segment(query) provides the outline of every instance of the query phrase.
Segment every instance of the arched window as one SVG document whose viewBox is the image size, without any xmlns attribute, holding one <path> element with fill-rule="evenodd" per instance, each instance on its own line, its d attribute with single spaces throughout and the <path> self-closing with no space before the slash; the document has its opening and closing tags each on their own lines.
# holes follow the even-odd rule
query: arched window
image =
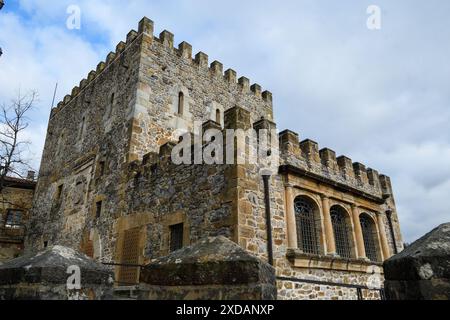
<svg viewBox="0 0 450 320">
<path fill-rule="evenodd" d="M 221 112 L 218 108 L 216 111 L 216 122 L 219 124 L 221 124 Z"/>
<path fill-rule="evenodd" d="M 338 255 L 343 258 L 351 258 L 351 251 L 350 228 L 345 210 L 339 206 L 333 206 L 330 211 L 333 228 L 336 246 L 336 250 Z"/>
<path fill-rule="evenodd" d="M 319 242 L 319 233 L 316 216 L 317 216 L 317 208 L 311 200 L 301 197 L 296 198 L 294 203 L 296 219 L 297 232 L 298 244 L 299 248 L 303 250 L 304 253 L 316 254 L 320 254 Z"/>
<path fill-rule="evenodd" d="M 178 101 L 178 113 L 179 115 L 183 115 L 184 111 L 184 94 L 183 92 L 179 92 Z"/>
<path fill-rule="evenodd" d="M 360 222 L 362 230 L 363 237 L 366 254 L 367 258 L 372 261 L 378 261 L 377 247 L 376 242 L 377 237 L 376 236 L 376 229 L 375 225 L 373 221 L 367 214 L 363 213 L 360 217 Z"/>
</svg>

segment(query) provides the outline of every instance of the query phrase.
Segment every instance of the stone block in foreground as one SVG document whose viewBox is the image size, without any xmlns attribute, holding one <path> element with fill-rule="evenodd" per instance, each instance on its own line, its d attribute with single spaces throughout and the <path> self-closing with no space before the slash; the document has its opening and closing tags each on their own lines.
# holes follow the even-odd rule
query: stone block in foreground
<svg viewBox="0 0 450 320">
<path fill-rule="evenodd" d="M 141 274 L 141 287 L 140 300 L 276 300 L 277 294 L 275 272 L 274 268 L 265 262 L 243 250 L 240 246 L 224 237 L 207 238 L 194 245 L 175 252 L 163 258 L 157 260 L 142 269 Z"/>
<path fill-rule="evenodd" d="M 440 226 L 414 243 L 399 254 L 386 261 L 384 264 L 386 297 L 391 300 L 446 300 L 450 299 L 450 223 Z"/>
<path fill-rule="evenodd" d="M 0 300 L 69 300 L 73 299 L 86 300 L 93 300 L 112 299 L 112 293 L 114 281 L 114 273 L 104 266 L 97 263 L 87 256 L 67 247 L 58 246 L 54 246 L 38 253 L 26 255 L 10 261 L 0 266 Z M 68 272 L 70 266 L 78 266 L 80 271 L 80 279 L 81 289 L 71 289 L 67 284 L 69 277 L 73 274 Z"/>
</svg>

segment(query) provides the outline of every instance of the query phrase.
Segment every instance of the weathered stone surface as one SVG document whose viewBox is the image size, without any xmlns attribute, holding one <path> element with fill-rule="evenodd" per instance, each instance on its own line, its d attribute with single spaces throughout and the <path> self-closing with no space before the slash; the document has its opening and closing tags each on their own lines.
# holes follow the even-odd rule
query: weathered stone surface
<svg viewBox="0 0 450 320">
<path fill-rule="evenodd" d="M 62 300 L 74 298 L 94 300 L 95 299 L 107 299 L 112 298 L 113 272 L 106 267 L 95 262 L 86 256 L 66 247 L 59 246 L 55 246 L 35 254 L 29 254 L 10 261 L 0 266 L 0 300 L 21 300 L 25 299 L 42 300 Z M 81 275 L 81 290 L 68 290 L 67 285 L 68 279 L 72 273 L 68 273 L 68 269 L 73 266 L 80 267 Z"/>
<path fill-rule="evenodd" d="M 401 253 L 393 257 L 384 263 L 385 275 L 386 281 L 385 285 L 388 298 L 396 300 L 439 299 L 450 299 L 450 223 L 440 226 L 429 233 L 408 247 Z"/>
<path fill-rule="evenodd" d="M 233 242 L 224 237 L 207 238 L 194 245 L 175 252 L 168 256 L 156 260 L 143 269 L 141 273 L 141 282 L 144 283 L 142 298 L 159 299 L 243 299 L 276 299 L 277 293 L 275 275 L 275 269 L 258 258 L 250 254 Z"/>
<path fill-rule="evenodd" d="M 29 179 L 21 179 L 9 177 L 5 177 L 5 185 L 1 192 L 2 201 L 0 207 L 0 264 L 17 257 L 22 254 L 24 247 L 24 242 L 26 230 L 25 226 L 30 217 L 30 210 L 32 205 L 34 190 L 36 185 L 33 172 L 29 172 Z M 15 218 L 8 217 L 12 212 Z"/>
<path fill-rule="evenodd" d="M 169 254 L 172 227 L 182 225 L 182 246 L 189 246 L 206 237 L 224 236 L 238 243 L 240 247 L 264 261 L 268 260 L 268 227 L 266 221 L 266 199 L 260 164 L 218 165 L 176 165 L 171 160 L 171 151 L 181 135 L 188 131 L 190 137 L 199 136 L 203 123 L 220 131 L 235 128 L 274 128 L 272 95 L 247 79 L 229 69 L 221 76 L 222 64 L 216 61 L 208 69 L 208 55 L 199 52 L 193 60 L 191 46 L 183 42 L 178 49 L 173 48 L 173 36 L 165 31 L 159 39 L 153 35 L 153 23 L 145 18 L 140 22 L 139 32 L 131 31 L 127 38 L 126 47 L 117 51 L 115 57 L 103 70 L 92 72 L 75 97 L 69 96 L 52 112 L 41 166 L 39 183 L 35 197 L 27 245 L 31 248 L 41 248 L 46 244 L 60 244 L 79 249 L 97 260 L 130 264 L 134 267 L 116 267 L 118 282 L 135 285 L 139 278 L 138 266 Z M 374 172 L 364 180 L 355 174 L 352 160 L 338 161 L 334 154 L 319 152 L 318 145 L 309 141 L 300 148 L 297 134 L 289 134 L 282 140 L 280 164 L 295 168 L 295 172 L 275 171 L 269 182 L 269 201 L 272 217 L 273 253 L 277 274 L 288 277 L 309 278 L 326 281 L 348 281 L 354 284 L 364 284 L 368 277 L 365 273 L 325 270 L 320 266 L 295 268 L 286 255 L 290 245 L 297 243 L 296 235 L 289 238 L 286 210 L 298 196 L 309 197 L 317 206 L 317 252 L 325 252 L 327 241 L 323 228 L 323 218 L 330 214 L 321 205 L 323 195 L 333 200 L 330 206 L 339 205 L 356 218 L 347 226 L 353 243 L 354 226 L 359 226 L 358 214 L 368 213 L 382 230 L 386 228 L 389 245 L 375 247 L 380 261 L 394 249 L 401 250 L 401 235 L 391 185 L 386 177 L 382 186 Z M 357 297 L 355 289 L 343 294 L 334 287 L 326 288 L 327 294 L 320 295 L 322 288 L 295 285 L 289 282 L 279 283 L 279 298 L 290 299 Z M 394 231 L 389 230 L 384 215 L 388 210 L 392 211 Z M 292 199 L 286 203 L 286 185 L 293 187 Z M 384 237 L 377 233 L 374 243 L 379 244 Z M 186 297 L 180 291 L 171 297 Z M 240 297 L 249 288 L 243 285 Z M 239 150 L 236 154 L 242 155 L 249 150 Z M 293 217 L 290 224 L 297 226 Z M 376 294 L 366 294 L 370 299 Z M 357 258 L 357 251 L 351 254 Z"/>
</svg>

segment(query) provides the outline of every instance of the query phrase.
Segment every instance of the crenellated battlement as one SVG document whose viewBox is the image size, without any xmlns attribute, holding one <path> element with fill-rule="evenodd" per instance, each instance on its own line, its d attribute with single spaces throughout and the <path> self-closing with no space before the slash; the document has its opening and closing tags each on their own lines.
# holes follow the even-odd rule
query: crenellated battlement
<svg viewBox="0 0 450 320">
<path fill-rule="evenodd" d="M 158 37 L 154 36 L 154 24 L 152 20 L 145 17 L 139 23 L 138 31 L 132 30 L 127 34 L 126 42 L 120 41 L 116 46 L 115 51 L 109 53 L 104 61 L 99 62 L 95 70 L 90 71 L 86 79 L 82 80 L 79 85 L 74 88 L 71 93 L 65 96 L 61 104 L 52 110 L 52 117 L 67 105 L 106 70 L 112 64 L 119 60 L 122 55 L 139 37 L 144 35 L 150 38 L 167 50 L 171 50 L 181 59 L 187 61 L 196 67 L 199 72 L 206 72 L 212 77 L 221 79 L 230 86 L 235 85 L 239 87 L 239 91 L 243 94 L 252 94 L 271 106 L 272 104 L 272 93 L 267 90 L 263 91 L 262 87 L 257 83 L 250 85 L 250 80 L 243 76 L 237 79 L 237 74 L 233 69 L 228 69 L 224 72 L 224 64 L 216 60 L 209 64 L 209 59 L 208 55 L 200 51 L 192 58 L 192 45 L 184 41 L 179 44 L 177 49 L 174 46 L 174 34 L 169 31 L 165 30 L 160 33 Z M 127 67 L 125 60 L 120 59 L 120 63 Z"/>
<path fill-rule="evenodd" d="M 376 170 L 369 168 L 358 162 L 353 162 L 349 157 L 343 156 L 336 157 L 336 152 L 327 148 L 319 149 L 319 145 L 315 142 L 308 139 L 300 142 L 299 135 L 293 131 L 287 130 L 279 133 L 280 145 L 280 152 L 283 165 L 291 165 L 304 170 L 343 184 L 380 197 L 388 195 L 392 195 L 392 188 L 389 177 L 380 174 Z"/>
<path fill-rule="evenodd" d="M 197 133 L 188 132 L 180 137 L 172 137 L 172 140 L 167 142 L 159 147 L 159 152 L 150 152 L 144 155 L 142 161 L 136 160 L 131 165 L 132 171 L 139 167 L 142 172 L 147 172 L 150 167 L 166 168 L 172 164 L 171 159 L 172 152 L 175 147 L 184 142 L 185 137 L 190 139 L 191 158 L 191 164 L 196 163 L 196 153 L 202 153 L 206 147 L 213 143 L 217 143 L 216 139 L 213 142 L 205 138 L 205 133 L 210 130 L 218 131 L 222 133 L 223 143 L 222 148 L 224 165 L 226 162 L 226 147 L 228 130 L 241 130 L 248 133 L 253 129 L 255 133 L 262 129 L 269 130 L 276 129 L 276 123 L 266 119 L 261 119 L 255 122 L 252 122 L 249 110 L 236 106 L 225 112 L 225 126 L 223 127 L 218 123 L 212 120 L 208 120 L 203 123 L 201 127 L 201 131 Z M 229 165 L 237 164 L 237 158 Z M 249 148 L 244 151 L 249 153 Z M 205 164 L 202 160 L 199 164 Z M 237 148 L 237 143 L 233 146 Z"/>
</svg>

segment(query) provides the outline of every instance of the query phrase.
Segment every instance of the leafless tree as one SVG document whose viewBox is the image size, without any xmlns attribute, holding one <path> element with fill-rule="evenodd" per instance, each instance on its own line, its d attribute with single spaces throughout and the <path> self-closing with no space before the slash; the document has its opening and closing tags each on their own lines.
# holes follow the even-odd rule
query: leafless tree
<svg viewBox="0 0 450 320">
<path fill-rule="evenodd" d="M 28 160 L 22 156 L 29 142 L 23 140 L 23 133 L 29 126 L 27 115 L 37 101 L 38 95 L 36 91 L 31 91 L 27 94 L 23 94 L 19 91 L 16 98 L 9 105 L 3 104 L 0 109 L 0 195 L 5 187 L 5 179 L 10 176 L 22 178 L 26 178 L 23 175 L 26 170 L 32 170 Z"/>
</svg>

